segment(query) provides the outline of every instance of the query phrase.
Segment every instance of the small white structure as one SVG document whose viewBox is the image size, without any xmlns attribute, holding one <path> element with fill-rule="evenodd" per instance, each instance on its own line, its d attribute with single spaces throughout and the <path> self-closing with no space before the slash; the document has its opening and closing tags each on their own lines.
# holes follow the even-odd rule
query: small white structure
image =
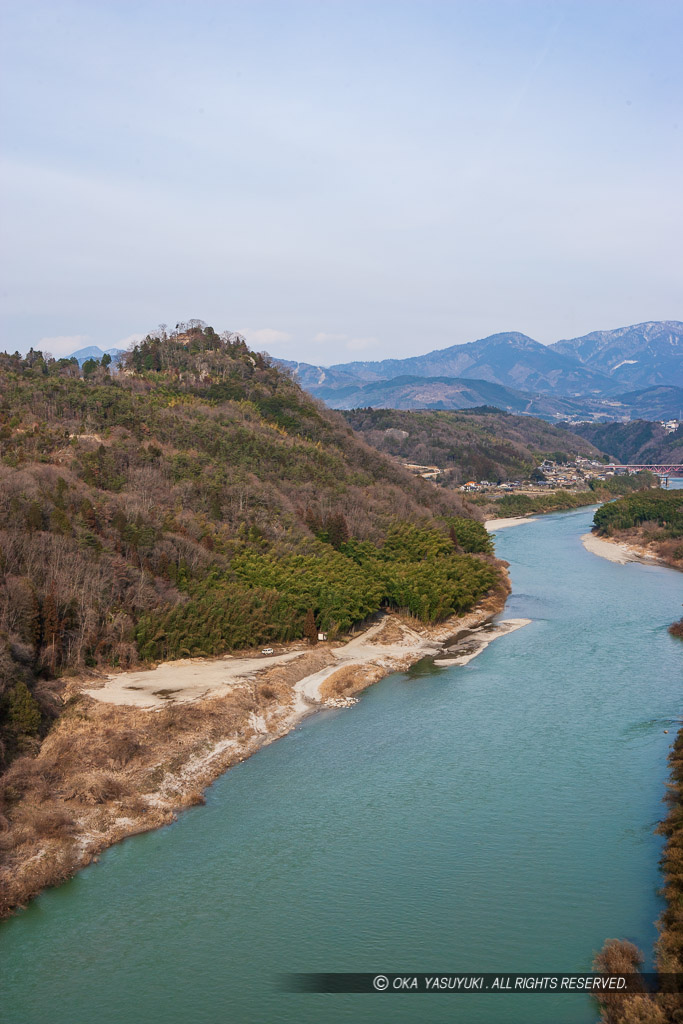
<svg viewBox="0 0 683 1024">
<path fill-rule="evenodd" d="M 319 632 L 318 635 L 318 641 L 326 641 L 328 638 L 328 634 L 323 632 Z"/>
</svg>

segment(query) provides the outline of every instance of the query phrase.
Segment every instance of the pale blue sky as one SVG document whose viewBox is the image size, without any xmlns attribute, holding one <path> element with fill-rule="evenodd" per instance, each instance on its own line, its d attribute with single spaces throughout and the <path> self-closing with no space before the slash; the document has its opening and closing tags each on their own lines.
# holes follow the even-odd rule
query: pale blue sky
<svg viewBox="0 0 683 1024">
<path fill-rule="evenodd" d="M 683 4 L 677 2 L 535 2 L 531 0 L 239 2 L 5 0 L 1 25 L 3 263 L 1 348 L 26 350 L 31 343 L 60 354 L 85 344 L 112 345 L 163 322 L 198 317 L 221 329 L 244 330 L 256 348 L 320 363 L 413 354 L 507 330 L 520 330 L 544 342 L 649 319 L 683 319 L 683 60 Z"/>
</svg>

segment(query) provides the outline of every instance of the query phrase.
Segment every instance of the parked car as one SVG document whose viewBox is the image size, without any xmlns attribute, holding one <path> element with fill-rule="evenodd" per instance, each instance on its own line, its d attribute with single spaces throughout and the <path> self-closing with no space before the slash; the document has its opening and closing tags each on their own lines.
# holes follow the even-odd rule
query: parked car
<svg viewBox="0 0 683 1024">
<path fill-rule="evenodd" d="M 271 647 L 267 647 L 262 650 L 262 654 L 267 655 L 273 654 L 275 650 Z"/>
</svg>

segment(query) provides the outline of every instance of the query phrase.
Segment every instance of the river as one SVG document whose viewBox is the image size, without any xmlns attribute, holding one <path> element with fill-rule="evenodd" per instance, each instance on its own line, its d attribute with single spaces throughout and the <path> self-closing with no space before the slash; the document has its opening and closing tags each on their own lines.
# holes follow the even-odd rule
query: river
<svg viewBox="0 0 683 1024">
<path fill-rule="evenodd" d="M 511 564 L 513 591 L 503 617 L 527 617 L 532 624 L 496 641 L 467 666 L 437 669 L 427 660 L 370 688 L 353 709 L 314 715 L 291 734 L 225 774 L 209 789 L 206 807 L 193 808 L 168 828 L 124 841 L 65 885 L 45 893 L 24 912 L 0 926 L 0 1019 L 7 1024 L 313 1024 L 456 1021 L 465 1024 L 579 1024 L 596 1020 L 596 1007 L 585 995 L 303 995 L 280 990 L 277 977 L 285 971 L 586 971 L 605 937 L 630 938 L 651 954 L 661 904 L 657 894 L 660 841 L 652 832 L 663 811 L 668 751 L 683 710 L 680 645 L 665 628 L 681 615 L 682 579 L 676 571 L 637 564 L 617 565 L 585 552 L 579 539 L 592 520 L 593 509 L 556 514 L 498 533 L 497 552 Z"/>
</svg>

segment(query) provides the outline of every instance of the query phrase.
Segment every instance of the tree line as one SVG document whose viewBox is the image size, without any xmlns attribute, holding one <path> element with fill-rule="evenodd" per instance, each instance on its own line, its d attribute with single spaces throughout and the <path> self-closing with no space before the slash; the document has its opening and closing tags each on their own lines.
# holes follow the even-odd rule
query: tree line
<svg viewBox="0 0 683 1024">
<path fill-rule="evenodd" d="M 363 443 L 338 414 L 322 408 L 264 356 L 250 351 L 239 335 L 220 335 L 201 324 L 190 324 L 149 336 L 122 358 L 117 371 L 101 364 L 85 374 L 74 361 L 52 360 L 39 353 L 0 355 L 0 733 L 6 756 L 46 728 L 56 708 L 54 679 L 97 666 L 127 667 L 145 659 L 221 651 L 303 636 L 310 612 L 317 626 L 340 634 L 381 607 L 402 607 L 426 621 L 467 608 L 496 581 L 487 538 L 457 495 L 434 488 Z"/>
</svg>

